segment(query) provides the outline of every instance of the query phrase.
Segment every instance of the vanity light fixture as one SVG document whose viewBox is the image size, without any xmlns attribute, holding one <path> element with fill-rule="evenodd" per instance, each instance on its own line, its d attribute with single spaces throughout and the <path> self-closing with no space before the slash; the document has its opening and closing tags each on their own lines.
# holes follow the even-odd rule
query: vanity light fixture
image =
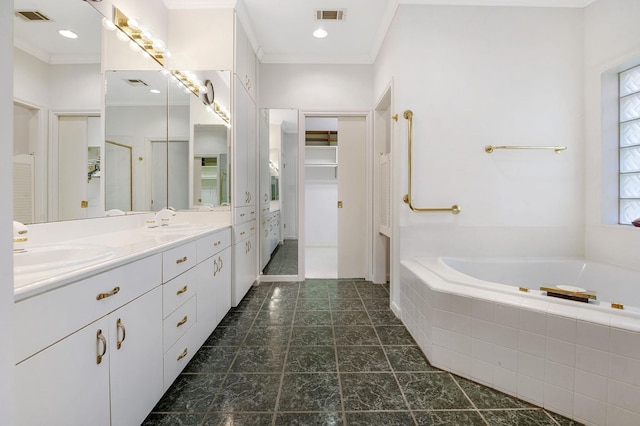
<svg viewBox="0 0 640 426">
<path fill-rule="evenodd" d="M 78 35 L 72 31 L 67 29 L 62 29 L 57 32 L 60 34 L 60 35 L 66 38 L 73 39 L 77 39 L 78 37 Z"/>
<path fill-rule="evenodd" d="M 202 86 L 202 84 L 197 78 L 194 74 L 189 71 L 184 71 L 172 70 L 171 73 L 178 83 L 179 86 L 183 87 L 187 90 L 191 92 L 198 97 L 200 97 L 200 89 Z"/>
<path fill-rule="evenodd" d="M 154 94 L 158 94 L 161 93 L 160 90 L 156 89 L 150 89 L 149 91 Z"/>
<path fill-rule="evenodd" d="M 325 38 L 328 34 L 328 33 L 325 29 L 321 28 L 319 28 L 314 31 L 313 32 L 313 36 L 316 38 L 320 39 Z"/>
<path fill-rule="evenodd" d="M 153 37 L 152 33 L 147 29 L 142 27 L 139 19 L 135 18 L 129 18 L 118 8 L 114 7 L 113 12 L 114 19 L 113 20 L 114 25 L 119 29 L 118 38 L 124 41 L 130 40 L 137 45 L 157 62 L 163 67 L 167 53 L 164 42 Z M 133 50 L 135 46 L 130 44 Z"/>
</svg>

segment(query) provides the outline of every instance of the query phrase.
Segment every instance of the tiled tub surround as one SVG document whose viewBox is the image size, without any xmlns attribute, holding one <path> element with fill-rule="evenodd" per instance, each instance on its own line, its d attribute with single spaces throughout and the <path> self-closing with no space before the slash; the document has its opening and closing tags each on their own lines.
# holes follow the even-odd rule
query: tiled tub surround
<svg viewBox="0 0 640 426">
<path fill-rule="evenodd" d="M 263 283 L 252 288 L 238 307 L 232 309 L 149 415 L 144 425 L 338 425 L 532 425 L 564 426 L 575 425 L 572 421 L 502 393 L 438 369 L 430 365 L 406 329 L 390 309 L 388 287 L 363 281 L 307 280 L 302 283 Z"/>
<path fill-rule="evenodd" d="M 418 262 L 411 260 L 401 262 L 400 296 L 398 310 L 405 325 L 433 365 L 587 424 L 620 426 L 640 424 L 640 322 L 637 314 L 590 306 L 536 294 L 499 292 L 494 289 L 461 284 L 443 279 L 447 273 L 435 258 Z"/>
</svg>

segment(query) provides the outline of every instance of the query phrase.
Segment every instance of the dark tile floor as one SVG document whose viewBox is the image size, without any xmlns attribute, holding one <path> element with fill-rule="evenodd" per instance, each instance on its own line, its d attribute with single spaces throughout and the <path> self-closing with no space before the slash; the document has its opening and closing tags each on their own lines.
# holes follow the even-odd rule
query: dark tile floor
<svg viewBox="0 0 640 426">
<path fill-rule="evenodd" d="M 298 239 L 285 239 L 284 242 L 279 244 L 272 254 L 271 259 L 265 267 L 262 274 L 269 275 L 298 275 Z"/>
<path fill-rule="evenodd" d="M 405 328 L 389 309 L 388 287 L 364 281 L 308 280 L 302 283 L 266 283 L 253 287 L 238 307 L 232 309 L 146 419 L 144 425 L 410 425 L 575 425 L 572 421 L 509 396 L 432 367 L 425 358 Z"/>
</svg>

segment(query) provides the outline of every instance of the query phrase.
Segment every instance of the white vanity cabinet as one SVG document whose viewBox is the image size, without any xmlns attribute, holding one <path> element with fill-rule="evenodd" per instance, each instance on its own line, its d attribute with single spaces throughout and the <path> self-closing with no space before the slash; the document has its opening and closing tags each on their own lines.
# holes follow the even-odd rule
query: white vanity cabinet
<svg viewBox="0 0 640 426">
<path fill-rule="evenodd" d="M 226 228 L 195 241 L 179 246 L 163 253 L 163 269 L 164 273 L 163 296 L 163 324 L 164 390 L 167 390 L 228 311 L 231 304 L 231 228 Z"/>
<path fill-rule="evenodd" d="M 18 424 L 23 425 L 61 424 L 70 425 L 117 425 L 140 424 L 162 395 L 162 378 L 158 373 L 162 367 L 162 331 L 161 256 L 155 255 L 15 303 L 16 345 L 16 400 Z"/>
</svg>

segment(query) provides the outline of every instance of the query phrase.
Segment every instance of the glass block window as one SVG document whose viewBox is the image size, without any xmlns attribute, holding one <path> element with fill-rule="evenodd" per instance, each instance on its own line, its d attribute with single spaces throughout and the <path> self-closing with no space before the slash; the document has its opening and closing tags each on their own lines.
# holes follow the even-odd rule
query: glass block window
<svg viewBox="0 0 640 426">
<path fill-rule="evenodd" d="M 635 219 L 640 217 L 640 65 L 619 73 L 619 209 L 619 224 L 629 224 Z"/>
</svg>

